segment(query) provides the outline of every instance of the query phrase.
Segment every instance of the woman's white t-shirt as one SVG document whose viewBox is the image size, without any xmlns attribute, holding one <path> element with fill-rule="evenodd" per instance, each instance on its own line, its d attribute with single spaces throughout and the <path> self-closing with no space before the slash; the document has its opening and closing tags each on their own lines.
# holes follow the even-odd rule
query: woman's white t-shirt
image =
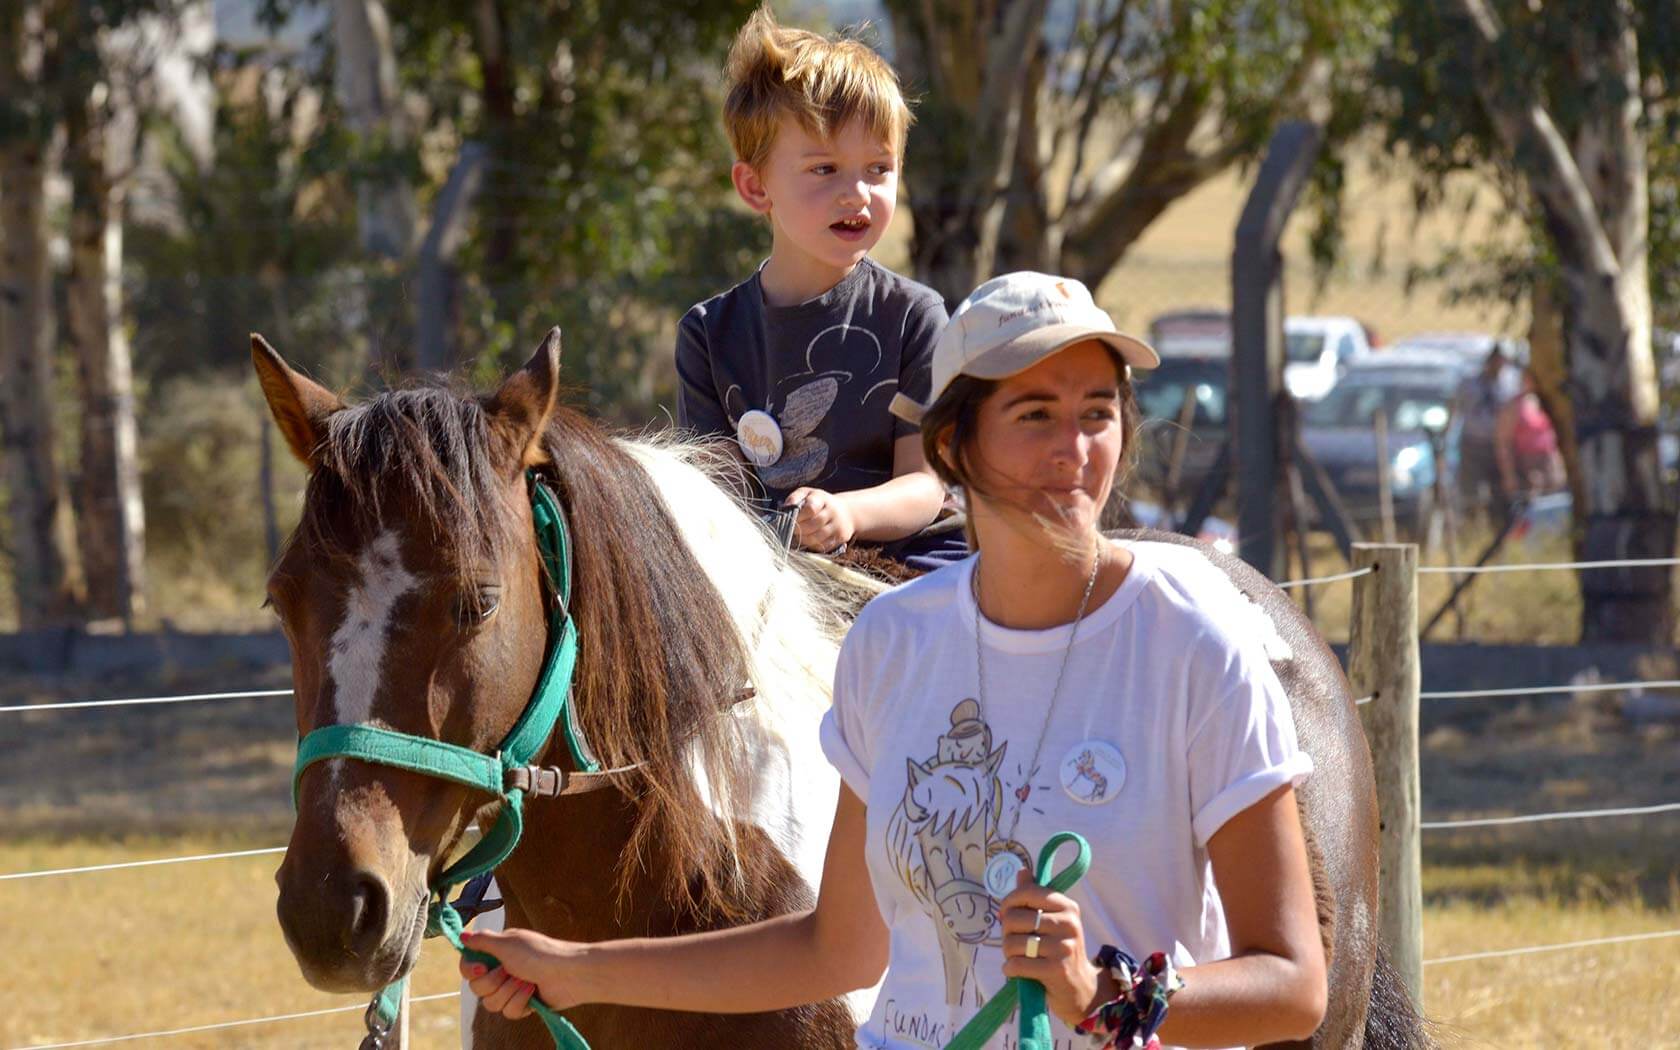
<svg viewBox="0 0 1680 1050">
<path fill-rule="evenodd" d="M 865 855 L 880 913 L 890 932 L 890 963 L 872 1015 L 857 1033 L 857 1046 L 870 1049 L 941 1048 L 1003 982 L 994 897 L 984 890 L 989 863 L 996 883 L 1009 872 L 1000 852 L 1030 861 L 1054 832 L 1076 830 L 1092 845 L 1092 869 L 1068 894 L 1079 903 L 1088 947 L 1112 942 L 1137 957 L 1166 950 L 1180 967 L 1229 956 L 1228 932 L 1205 846 L 1227 819 L 1312 771 L 1311 759 L 1298 749 L 1288 701 L 1267 659 L 1288 654 L 1269 619 L 1193 547 L 1143 542 L 1126 544 L 1136 560 L 1120 588 L 1081 623 L 1048 727 L 1052 691 L 1072 626 L 1023 632 L 980 620 L 972 594 L 973 557 L 884 594 L 864 608 L 840 652 L 832 707 L 820 729 L 825 753 L 868 809 Z M 986 647 L 984 711 L 977 686 L 976 626 Z M 1012 1022 L 987 1045 L 1001 1050 L 1017 1043 Z M 1085 1043 L 1053 1019 L 1058 1048 Z"/>
</svg>

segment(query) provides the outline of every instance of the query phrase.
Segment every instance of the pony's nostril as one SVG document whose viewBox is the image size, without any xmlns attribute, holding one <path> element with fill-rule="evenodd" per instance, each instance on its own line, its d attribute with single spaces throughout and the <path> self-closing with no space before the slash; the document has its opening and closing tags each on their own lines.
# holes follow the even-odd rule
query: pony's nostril
<svg viewBox="0 0 1680 1050">
<path fill-rule="evenodd" d="M 377 875 L 364 872 L 354 876 L 351 883 L 348 934 L 350 948 L 359 955 L 378 946 L 383 940 L 389 913 L 389 894 L 384 880 Z"/>
</svg>

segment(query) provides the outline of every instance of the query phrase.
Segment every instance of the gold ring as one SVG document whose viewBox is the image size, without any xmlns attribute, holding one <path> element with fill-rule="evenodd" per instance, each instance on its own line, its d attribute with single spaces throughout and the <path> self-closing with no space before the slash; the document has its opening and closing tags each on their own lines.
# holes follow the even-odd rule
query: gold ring
<svg viewBox="0 0 1680 1050">
<path fill-rule="evenodd" d="M 1035 909 L 1035 920 L 1031 932 L 1035 934 L 1039 931 L 1044 913 L 1042 909 Z"/>
<path fill-rule="evenodd" d="M 1036 934 L 1032 934 L 1027 937 L 1025 949 L 1025 957 L 1029 959 L 1037 959 L 1039 956 L 1039 952 L 1041 941 L 1041 937 Z"/>
</svg>

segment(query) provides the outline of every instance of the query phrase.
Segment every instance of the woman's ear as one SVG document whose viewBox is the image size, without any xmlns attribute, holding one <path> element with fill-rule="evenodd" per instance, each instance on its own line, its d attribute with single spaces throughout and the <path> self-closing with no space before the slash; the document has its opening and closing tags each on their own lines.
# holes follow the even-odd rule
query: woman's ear
<svg viewBox="0 0 1680 1050">
<path fill-rule="evenodd" d="M 935 436 L 935 450 L 940 460 L 948 470 L 955 472 L 957 468 L 952 447 L 954 428 L 948 425 Z"/>
</svg>

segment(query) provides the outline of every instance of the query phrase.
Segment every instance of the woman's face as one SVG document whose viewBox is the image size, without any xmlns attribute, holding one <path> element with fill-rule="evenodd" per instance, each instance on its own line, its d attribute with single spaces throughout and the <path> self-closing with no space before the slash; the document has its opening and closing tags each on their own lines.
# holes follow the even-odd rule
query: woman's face
<svg viewBox="0 0 1680 1050">
<path fill-rule="evenodd" d="M 969 462 L 978 491 L 969 493 L 971 508 L 980 514 L 1047 518 L 1082 534 L 1096 527 L 1123 451 L 1122 407 L 1117 362 L 1105 345 L 1093 340 L 1074 344 L 1014 376 L 1003 380 L 978 408 Z"/>
</svg>

